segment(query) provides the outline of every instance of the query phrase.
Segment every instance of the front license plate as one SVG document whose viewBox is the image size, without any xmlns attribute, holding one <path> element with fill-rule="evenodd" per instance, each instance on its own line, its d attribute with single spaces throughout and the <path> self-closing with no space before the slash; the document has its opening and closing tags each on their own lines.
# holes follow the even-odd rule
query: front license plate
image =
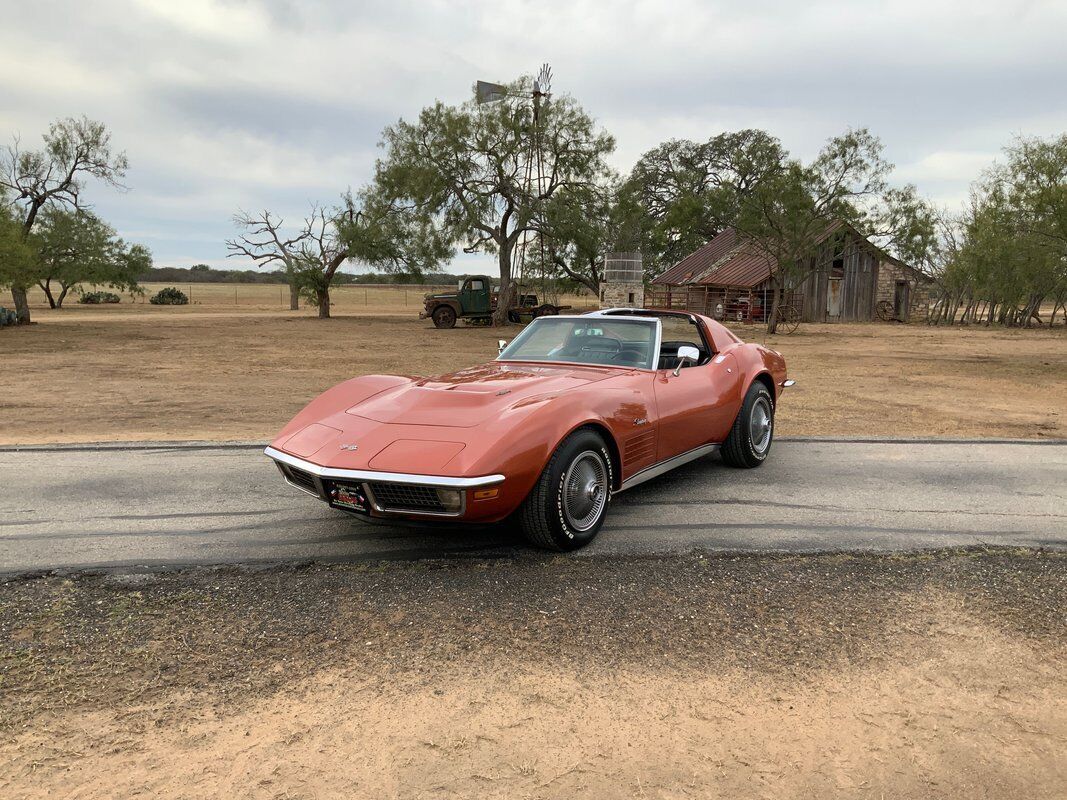
<svg viewBox="0 0 1067 800">
<path fill-rule="evenodd" d="M 369 504 L 362 488 L 357 486 L 336 485 L 329 491 L 330 505 L 340 508 L 369 514 Z"/>
</svg>

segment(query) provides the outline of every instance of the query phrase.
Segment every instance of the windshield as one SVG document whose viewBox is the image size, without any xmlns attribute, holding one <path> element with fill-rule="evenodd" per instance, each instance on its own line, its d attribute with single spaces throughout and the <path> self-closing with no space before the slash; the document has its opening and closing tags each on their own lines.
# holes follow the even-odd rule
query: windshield
<svg viewBox="0 0 1067 800">
<path fill-rule="evenodd" d="M 658 322 L 654 320 L 593 317 L 542 317 L 536 319 L 519 334 L 501 353 L 498 360 L 564 362 L 652 369 L 654 364 Z"/>
</svg>

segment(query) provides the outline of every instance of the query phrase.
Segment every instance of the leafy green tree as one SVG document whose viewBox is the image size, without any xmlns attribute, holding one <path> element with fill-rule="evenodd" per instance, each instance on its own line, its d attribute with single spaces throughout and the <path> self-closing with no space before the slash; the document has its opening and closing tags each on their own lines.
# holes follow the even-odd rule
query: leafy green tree
<svg viewBox="0 0 1067 800">
<path fill-rule="evenodd" d="M 118 237 L 114 229 L 90 212 L 51 206 L 42 211 L 30 240 L 37 252 L 37 283 L 45 294 L 51 308 L 60 308 L 69 291 L 80 284 L 103 285 L 124 291 L 136 291 L 138 279 L 152 265 L 149 251 L 141 245 L 129 246 Z"/>
<path fill-rule="evenodd" d="M 550 235 L 544 206 L 561 191 L 595 184 L 610 174 L 605 158 L 614 148 L 614 138 L 600 130 L 576 101 L 567 96 L 531 99 L 532 81 L 524 77 L 510 86 L 504 99 L 481 105 L 472 100 L 455 107 L 439 102 L 423 110 L 414 122 L 401 121 L 383 131 L 384 158 L 377 163 L 375 185 L 387 203 L 406 205 L 433 223 L 422 230 L 470 252 L 490 252 L 497 256 L 501 282 L 494 324 L 508 325 L 507 310 L 515 294 L 512 267 L 516 245 L 526 233 Z M 535 180 L 539 170 L 545 180 Z"/>
<path fill-rule="evenodd" d="M 36 254 L 23 235 L 21 219 L 17 216 L 14 209 L 5 203 L 2 192 L 0 192 L 0 285 L 9 285 L 17 280 L 24 280 L 32 274 L 37 265 Z"/>
<path fill-rule="evenodd" d="M 702 143 L 685 140 L 670 140 L 642 155 L 623 186 L 617 212 L 630 219 L 630 227 L 636 234 L 629 237 L 634 246 L 617 248 L 641 250 L 649 277 L 653 277 L 703 245 L 731 223 L 740 212 L 742 201 L 763 182 L 780 176 L 788 156 L 777 139 L 764 131 L 748 129 L 717 135 Z"/>
<path fill-rule="evenodd" d="M 565 188 L 546 202 L 544 210 L 545 234 L 537 232 L 526 247 L 524 255 L 524 275 L 529 276 L 543 270 L 546 277 L 561 278 L 582 285 L 596 296 L 599 292 L 604 254 L 619 248 L 617 242 L 620 238 L 617 209 L 617 187 L 611 182 L 576 185 Z"/>
<path fill-rule="evenodd" d="M 49 206 L 83 207 L 82 194 L 86 178 L 95 178 L 117 187 L 128 166 L 125 154 L 113 152 L 109 133 L 103 124 L 84 118 L 68 118 L 52 123 L 43 138 L 44 146 L 41 150 L 23 151 L 18 140 L 0 153 L 0 188 L 8 191 L 19 210 L 23 238 L 29 237 L 42 210 Z M 31 322 L 26 289 L 36 281 L 32 274 L 12 272 L 5 277 L 5 284 L 10 287 L 16 311 L 22 323 Z"/>
<path fill-rule="evenodd" d="M 970 202 L 964 213 L 943 228 L 941 251 L 946 254 L 937 274 L 943 295 L 933 322 L 984 322 L 1026 327 L 1042 322 L 1041 307 L 1050 298 L 1053 306 L 1049 322 L 1052 326 L 1061 307 L 1067 320 L 1067 134 L 1050 139 L 1021 138 L 1005 149 L 1005 161 L 994 166 L 972 186 Z"/>
</svg>

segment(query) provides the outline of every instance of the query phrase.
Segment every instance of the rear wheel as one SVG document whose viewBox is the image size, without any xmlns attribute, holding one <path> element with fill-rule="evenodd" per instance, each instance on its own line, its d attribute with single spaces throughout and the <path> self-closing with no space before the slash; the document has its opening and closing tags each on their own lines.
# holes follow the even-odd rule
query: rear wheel
<svg viewBox="0 0 1067 800">
<path fill-rule="evenodd" d="M 532 544 L 547 549 L 561 551 L 573 550 L 588 544 L 597 534 L 605 518 L 613 480 L 611 456 L 602 437 L 590 429 L 580 429 L 563 441 L 553 454 L 537 482 L 519 510 L 519 519 L 523 533 Z"/>
<path fill-rule="evenodd" d="M 456 315 L 455 311 L 451 306 L 441 305 L 436 308 L 432 313 L 432 318 L 436 327 L 442 329 L 454 327 L 456 322 Z"/>
<path fill-rule="evenodd" d="M 774 400 L 763 381 L 755 380 L 750 387 L 732 429 L 722 449 L 723 462 L 735 467 L 744 468 L 757 467 L 765 461 L 769 453 L 773 437 Z"/>
</svg>

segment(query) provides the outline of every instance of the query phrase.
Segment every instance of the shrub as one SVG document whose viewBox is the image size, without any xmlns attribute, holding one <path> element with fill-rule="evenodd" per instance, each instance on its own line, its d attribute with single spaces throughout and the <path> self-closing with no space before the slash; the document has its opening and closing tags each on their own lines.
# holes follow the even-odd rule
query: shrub
<svg viewBox="0 0 1067 800">
<path fill-rule="evenodd" d="M 0 306 L 0 327 L 5 326 L 12 326 L 17 324 L 18 318 L 15 312 Z"/>
<path fill-rule="evenodd" d="M 186 294 L 178 289 L 173 287 L 166 287 L 160 291 L 150 299 L 150 303 L 154 305 L 183 305 L 188 304 L 189 300 Z"/>
<path fill-rule="evenodd" d="M 112 292 L 104 291 L 95 291 L 82 294 L 77 302 L 84 304 L 108 304 L 119 303 L 121 299 L 120 296 Z"/>
</svg>

